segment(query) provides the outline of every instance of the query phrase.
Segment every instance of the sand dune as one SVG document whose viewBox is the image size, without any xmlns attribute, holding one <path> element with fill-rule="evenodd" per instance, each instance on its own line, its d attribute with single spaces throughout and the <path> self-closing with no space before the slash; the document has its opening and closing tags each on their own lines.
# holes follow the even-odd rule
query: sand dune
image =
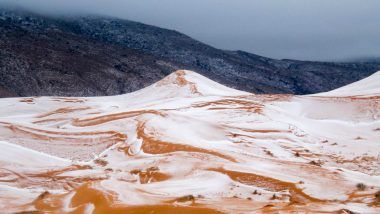
<svg viewBox="0 0 380 214">
<path fill-rule="evenodd" d="M 280 95 L 257 95 L 228 88 L 191 71 L 178 71 L 153 85 L 133 93 L 110 97 L 67 98 L 61 97 L 39 97 L 0 99 L 0 209 L 6 212 L 34 211 L 60 213 L 137 213 L 155 211 L 159 213 L 255 213 L 300 212 L 338 212 L 380 213 L 380 197 L 375 195 L 380 189 L 380 76 L 379 72 L 361 81 L 327 93 L 304 96 Z"/>
</svg>

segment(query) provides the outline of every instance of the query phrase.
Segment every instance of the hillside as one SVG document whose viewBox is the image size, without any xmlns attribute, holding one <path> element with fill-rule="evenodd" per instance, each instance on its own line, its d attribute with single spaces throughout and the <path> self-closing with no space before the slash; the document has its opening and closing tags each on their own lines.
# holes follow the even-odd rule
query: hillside
<svg viewBox="0 0 380 214">
<path fill-rule="evenodd" d="M 130 21 L 106 17 L 93 16 L 79 17 L 48 17 L 27 12 L 13 11 L 0 9 L 0 87 L 0 96 L 40 96 L 45 95 L 54 96 L 93 96 L 121 94 L 138 90 L 156 82 L 177 69 L 190 69 L 229 87 L 256 93 L 308 94 L 332 90 L 368 76 L 380 69 L 380 64 L 376 62 L 370 63 L 338 63 L 314 62 L 291 60 L 276 60 L 240 51 L 224 51 L 206 45 L 178 32 Z"/>
<path fill-rule="evenodd" d="M 40 97 L 0 99 L 0 209 L 12 212 L 34 211 L 60 213 L 64 212 L 87 213 L 138 213 L 145 212 L 188 213 L 269 213 L 286 212 L 317 213 L 380 213 L 379 133 L 380 127 L 379 84 L 366 85 L 380 82 L 379 73 L 345 88 L 351 90 L 336 90 L 332 96 L 318 94 L 309 96 L 275 95 L 256 95 L 226 87 L 192 71 L 177 71 L 152 85 L 132 93 L 109 97 Z"/>
</svg>

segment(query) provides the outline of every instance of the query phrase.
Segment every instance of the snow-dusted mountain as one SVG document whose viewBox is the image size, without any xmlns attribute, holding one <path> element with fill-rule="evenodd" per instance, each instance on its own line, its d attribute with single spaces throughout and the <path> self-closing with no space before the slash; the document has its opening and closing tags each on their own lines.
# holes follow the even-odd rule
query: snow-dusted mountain
<svg viewBox="0 0 380 214">
<path fill-rule="evenodd" d="M 162 79 L 173 71 L 181 69 L 193 70 L 213 80 L 229 87 L 254 93 L 305 94 L 312 94 L 332 90 L 367 77 L 380 69 L 380 62 L 349 62 L 345 63 L 331 62 L 319 62 L 292 60 L 279 60 L 241 51 L 229 51 L 217 49 L 176 31 L 161 28 L 136 22 L 101 16 L 62 17 L 41 15 L 25 11 L 4 9 L 0 7 L 0 97 L 51 96 L 68 96 L 72 97 L 118 95 L 135 91 L 146 87 Z"/>
<path fill-rule="evenodd" d="M 118 96 L 81 98 L 45 97 L 0 99 L 0 209 L 9 212 L 36 211 L 44 212 L 107 213 L 134 213 L 154 211 L 161 213 L 209 213 L 320 212 L 343 212 L 380 213 L 380 84 L 379 72 L 359 82 L 328 93 L 303 96 L 281 95 L 257 95 L 228 88 L 191 71 L 177 71 L 153 85 L 133 93 Z"/>
</svg>

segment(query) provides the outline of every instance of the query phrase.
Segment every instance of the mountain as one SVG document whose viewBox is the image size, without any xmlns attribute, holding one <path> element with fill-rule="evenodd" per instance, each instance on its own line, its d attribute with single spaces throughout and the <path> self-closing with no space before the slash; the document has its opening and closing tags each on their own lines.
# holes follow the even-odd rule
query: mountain
<svg viewBox="0 0 380 214">
<path fill-rule="evenodd" d="M 335 91 L 332 95 L 318 94 L 304 96 L 284 95 L 257 95 L 229 88 L 212 81 L 201 75 L 190 71 L 177 71 L 150 86 L 132 93 L 110 97 L 49 97 L 5 98 L 0 100 L 0 207 L 8 212 L 79 213 L 243 213 L 251 212 L 260 213 L 294 212 L 301 213 L 380 213 L 380 173 L 379 169 L 380 91 L 380 72 L 364 80 Z"/>
<path fill-rule="evenodd" d="M 376 62 L 360 63 L 338 63 L 272 59 L 241 51 L 230 51 L 220 50 L 204 44 L 178 32 L 130 21 L 107 17 L 94 16 L 74 17 L 51 17 L 35 14 L 29 12 L 0 9 L 0 93 L 0 97 L 15 96 L 96 96 L 121 94 L 138 90 L 154 83 L 174 71 L 180 69 L 190 69 L 229 87 L 256 93 L 309 94 L 328 91 L 356 81 L 370 75 L 380 69 L 380 63 Z"/>
</svg>

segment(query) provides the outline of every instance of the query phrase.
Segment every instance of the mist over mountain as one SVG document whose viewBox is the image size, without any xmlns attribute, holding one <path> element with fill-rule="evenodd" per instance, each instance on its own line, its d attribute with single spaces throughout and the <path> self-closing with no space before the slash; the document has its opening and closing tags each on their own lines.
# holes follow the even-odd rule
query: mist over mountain
<svg viewBox="0 0 380 214">
<path fill-rule="evenodd" d="M 354 62 L 369 63 L 380 63 L 380 57 L 362 57 L 358 58 L 353 58 L 345 60 L 345 62 Z"/>
<path fill-rule="evenodd" d="M 380 18 L 380 2 L 376 0 L 359 1 L 355 0 L 337 0 L 331 1 L 309 0 L 287 0 L 283 1 L 269 0 L 265 1 L 259 0 L 156 0 L 73 0 L 0 0 L 0 4 L 10 7 L 10 5 L 21 7 L 37 12 L 51 15 L 74 14 L 78 15 L 89 14 L 98 14 L 132 20 L 182 32 L 191 37 L 220 49 L 233 50 L 240 50 L 278 59 L 295 59 L 317 61 L 339 61 L 361 57 L 380 57 L 380 29 L 378 25 Z"/>
</svg>

